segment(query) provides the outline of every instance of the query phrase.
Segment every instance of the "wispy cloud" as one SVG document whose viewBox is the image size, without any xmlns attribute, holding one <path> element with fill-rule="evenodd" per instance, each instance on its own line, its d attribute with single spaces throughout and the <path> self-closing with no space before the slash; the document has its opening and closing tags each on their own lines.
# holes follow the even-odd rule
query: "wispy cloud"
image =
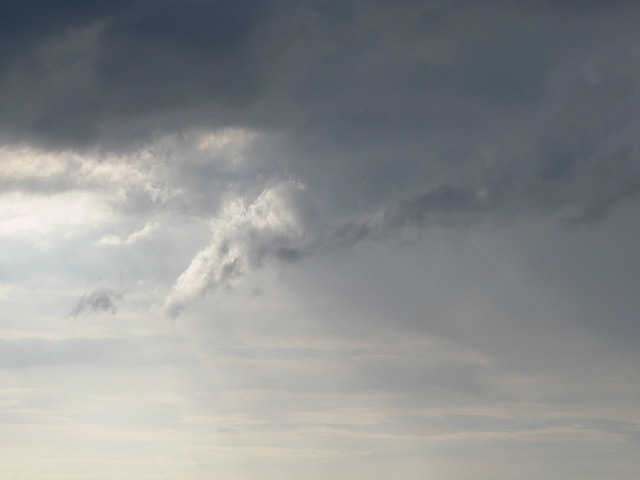
<svg viewBox="0 0 640 480">
<path fill-rule="evenodd" d="M 89 292 L 84 293 L 72 310 L 71 315 L 75 317 L 81 314 L 90 313 L 96 313 L 105 312 L 115 314 L 119 303 L 123 297 L 122 291 L 107 287 L 99 287 Z"/>
<path fill-rule="evenodd" d="M 196 255 L 189 266 L 176 281 L 166 301 L 166 306 L 171 316 L 177 316 L 184 308 L 187 303 L 209 291 L 222 286 L 228 286 L 232 280 L 249 269 L 258 268 L 268 259 L 276 259 L 288 261 L 295 260 L 307 254 L 314 247 L 317 240 L 310 227 L 313 211 L 304 197 L 304 185 L 294 180 L 282 182 L 266 188 L 254 201 L 248 204 L 245 199 L 234 200 L 225 205 L 220 216 L 211 221 L 212 238 L 211 243 Z"/>
<path fill-rule="evenodd" d="M 133 232 L 125 238 L 112 234 L 106 235 L 98 240 L 97 244 L 102 246 L 125 245 L 130 245 L 138 242 L 145 238 L 149 237 L 151 235 L 161 227 L 161 223 L 154 221 L 148 221 L 143 227 Z"/>
</svg>

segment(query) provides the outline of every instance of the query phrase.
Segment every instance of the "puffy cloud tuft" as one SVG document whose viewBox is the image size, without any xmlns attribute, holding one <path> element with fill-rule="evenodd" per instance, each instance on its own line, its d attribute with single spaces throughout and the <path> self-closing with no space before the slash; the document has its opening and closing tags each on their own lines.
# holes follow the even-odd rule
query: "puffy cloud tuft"
<svg viewBox="0 0 640 480">
<path fill-rule="evenodd" d="M 283 261 L 295 260 L 307 254 L 316 247 L 317 239 L 311 227 L 311 220 L 314 214 L 313 209 L 304 197 L 305 186 L 296 180 L 287 180 L 265 188 L 255 200 L 248 205 L 245 199 L 234 200 L 223 206 L 221 214 L 211 222 L 212 237 L 211 242 L 194 257 L 189 266 L 176 281 L 166 301 L 166 307 L 172 317 L 179 315 L 185 307 L 187 303 L 209 291 L 222 286 L 229 286 L 231 281 L 246 270 L 258 268 L 268 259 L 277 259 Z"/>
</svg>

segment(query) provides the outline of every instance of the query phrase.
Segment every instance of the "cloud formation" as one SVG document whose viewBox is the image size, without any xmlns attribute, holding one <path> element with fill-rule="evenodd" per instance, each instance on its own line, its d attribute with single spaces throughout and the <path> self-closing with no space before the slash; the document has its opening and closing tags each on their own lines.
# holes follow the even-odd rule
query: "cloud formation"
<svg viewBox="0 0 640 480">
<path fill-rule="evenodd" d="M 234 200 L 225 205 L 220 216 L 212 220 L 210 227 L 212 231 L 211 243 L 196 255 L 189 266 L 177 280 L 166 301 L 166 306 L 170 315 L 175 317 L 184 309 L 185 304 L 211 290 L 229 285 L 232 280 L 249 269 L 259 268 L 266 260 L 274 258 L 283 261 L 296 260 L 310 252 L 318 241 L 311 231 L 312 210 L 303 195 L 304 185 L 299 182 L 291 180 L 273 185 L 262 191 L 254 201 L 248 204 L 244 199 Z"/>
<path fill-rule="evenodd" d="M 105 312 L 115 314 L 117 310 L 118 303 L 122 300 L 123 296 L 122 291 L 107 287 L 99 287 L 87 293 L 84 293 L 72 310 L 71 315 L 75 317 L 81 314 L 88 313 L 98 313 Z"/>
<path fill-rule="evenodd" d="M 14 241 L 37 233 L 42 252 L 53 247 L 42 239 L 54 234 L 66 255 L 82 240 L 99 249 L 83 252 L 84 262 L 106 268 L 118 261 L 133 271 L 173 317 L 202 295 L 230 285 L 268 262 L 291 262 L 351 247 L 368 240 L 387 240 L 414 230 L 471 229 L 482 222 L 514 225 L 537 217 L 577 226 L 601 222 L 640 192 L 640 37 L 637 30 L 638 7 L 630 2 L 610 2 L 605 10 L 594 2 L 554 2 L 491 1 L 482 5 L 466 1 L 395 2 L 332 1 L 274 2 L 169 1 L 152 7 L 144 0 L 130 0 L 88 7 L 80 2 L 52 3 L 48 22 L 43 22 L 33 1 L 1 5 L 0 90 L 0 196 L 0 230 Z M 74 308 L 74 314 L 116 310 L 121 292 L 99 289 L 85 295 Z"/>
<path fill-rule="evenodd" d="M 0 428 L 12 445 L 0 451 L 4 476 L 19 478 L 155 478 L 300 478 L 333 477 L 423 479 L 425 471 L 440 479 L 550 478 L 627 479 L 638 473 L 638 379 L 640 238 L 640 3 L 626 1 L 424 0 L 183 0 L 47 1 L 0 1 Z M 87 288 L 92 279 L 118 276 L 130 286 Z"/>
<path fill-rule="evenodd" d="M 486 201 L 509 212 L 537 210 L 580 221 L 596 219 L 638 190 L 636 129 L 638 122 L 638 37 L 633 19 L 638 10 L 628 2 L 615 2 L 606 12 L 589 2 L 543 2 L 534 7 L 518 1 L 479 6 L 469 2 L 402 2 L 395 6 L 360 1 L 334 2 L 166 2 L 151 9 L 143 1 L 121 1 L 91 9 L 76 3 L 63 15 L 53 6 L 51 22 L 43 26 L 27 6 L 4 6 L 7 43 L 16 46 L 1 53 L 0 114 L 13 120 L 0 125 L 2 136 L 18 144 L 25 141 L 70 151 L 62 165 L 59 160 L 20 183 L 26 188 L 56 189 L 77 188 L 71 179 L 100 183 L 114 161 L 94 155 L 94 167 L 78 169 L 78 151 L 119 152 L 120 184 L 131 208 L 140 209 L 149 204 L 153 191 L 161 199 L 184 194 L 174 207 L 207 218 L 219 209 L 219 192 L 234 182 L 242 195 L 289 175 L 306 183 L 330 222 L 342 216 L 365 214 L 426 196 L 441 188 L 488 196 Z M 194 140 L 195 130 L 216 136 L 216 141 Z"/>
<path fill-rule="evenodd" d="M 459 191 L 449 187 L 438 188 L 417 198 L 403 201 L 385 210 L 366 215 L 361 218 L 333 224 L 322 223 L 303 183 L 293 180 L 285 180 L 267 187 L 249 204 L 245 198 L 232 200 L 222 207 L 221 213 L 209 223 L 213 234 L 210 244 L 198 253 L 177 280 L 166 301 L 166 307 L 173 318 L 179 315 L 189 302 L 219 287 L 229 287 L 234 279 L 261 267 L 266 261 L 293 262 L 312 255 L 320 255 L 347 248 L 367 239 L 385 239 L 398 234 L 401 230 L 423 228 L 430 226 L 459 227 L 477 222 L 487 213 L 486 201 L 465 191 Z"/>
<path fill-rule="evenodd" d="M 144 226 L 133 232 L 125 238 L 113 234 L 107 235 L 98 240 L 98 245 L 108 246 L 129 245 L 136 243 L 149 236 L 155 231 L 161 227 L 160 223 L 153 221 L 149 221 Z"/>
</svg>

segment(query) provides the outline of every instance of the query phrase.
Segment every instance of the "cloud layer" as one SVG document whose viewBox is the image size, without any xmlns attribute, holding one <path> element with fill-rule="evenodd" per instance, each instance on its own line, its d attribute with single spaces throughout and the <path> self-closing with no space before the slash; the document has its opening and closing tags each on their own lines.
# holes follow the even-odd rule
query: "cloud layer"
<svg viewBox="0 0 640 480">
<path fill-rule="evenodd" d="M 176 1 L 121 0 L 106 2 L 0 2 L 0 363 L 0 461 L 7 476 L 18 479 L 125 478 L 209 479 L 282 478 L 424 479 L 425 473 L 441 480 L 520 478 L 628 479 L 638 472 L 639 341 L 640 227 L 640 9 L 632 2 L 487 0 L 365 1 L 360 0 Z"/>
</svg>

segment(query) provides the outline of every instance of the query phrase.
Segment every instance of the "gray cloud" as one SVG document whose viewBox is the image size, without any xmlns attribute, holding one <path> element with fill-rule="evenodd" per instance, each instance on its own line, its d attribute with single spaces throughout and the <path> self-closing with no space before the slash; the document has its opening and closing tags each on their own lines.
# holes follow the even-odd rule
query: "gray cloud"
<svg viewBox="0 0 640 480">
<path fill-rule="evenodd" d="M 471 196 L 468 192 L 451 188 L 439 188 L 415 199 L 404 201 L 384 211 L 368 215 L 361 219 L 335 224 L 322 223 L 304 185 L 294 180 L 288 180 L 270 186 L 264 189 L 251 204 L 244 200 L 231 201 L 211 223 L 213 235 L 211 243 L 196 255 L 188 268 L 177 280 L 167 300 L 167 308 L 170 315 L 174 317 L 180 314 L 187 303 L 219 287 L 228 287 L 234 279 L 251 270 L 259 269 L 266 261 L 290 262 L 302 259 L 310 255 L 327 253 L 339 249 L 347 248 L 367 239 L 382 239 L 395 235 L 402 229 L 435 226 L 453 227 L 478 221 L 484 212 L 483 201 Z"/>
<path fill-rule="evenodd" d="M 149 133 L 151 128 L 163 127 L 161 121 L 143 125 L 136 119 L 170 115 L 181 117 L 190 110 L 197 111 L 205 104 L 209 107 L 244 104 L 260 90 L 259 72 L 253 68 L 253 55 L 246 45 L 254 36 L 256 24 L 268 16 L 264 2 L 168 2 L 152 6 L 143 1 L 115 2 L 99 8 L 52 6 L 50 15 L 54 21 L 46 28 L 31 29 L 39 8 L 6 7 L 8 21 L 12 27 L 6 34 L 8 44 L 17 37 L 20 54 L 11 51 L 5 55 L 6 73 L 3 78 L 3 115 L 13 117 L 14 131 L 31 132 L 32 136 L 57 144 L 86 144 L 99 138 L 105 129 L 118 130 L 121 136 L 127 131 L 117 125 L 121 123 L 134 130 L 128 139 Z"/>
<path fill-rule="evenodd" d="M 123 295 L 121 291 L 106 287 L 99 287 L 87 293 L 84 293 L 72 310 L 70 315 L 75 316 L 85 313 L 107 312 L 115 314 L 117 310 L 118 302 L 122 299 Z"/>
<path fill-rule="evenodd" d="M 640 173 L 640 11 L 636 2 L 486 0 L 367 1 L 361 0 L 197 0 L 85 2 L 0 2 L 0 301 L 0 367 L 5 369 L 3 429 L 17 441 L 6 457 L 8 477 L 21 475 L 25 459 L 38 458 L 28 475 L 40 479 L 54 468 L 78 476 L 97 461 L 108 467 L 102 475 L 212 477 L 222 469 L 240 477 L 317 475 L 317 464 L 353 478 L 422 478 L 426 470 L 441 478 L 577 477 L 632 478 L 637 469 L 638 354 Z M 87 278 L 116 278 L 119 272 L 129 286 L 86 288 Z M 189 319 L 177 322 L 157 317 L 160 312 L 174 318 L 186 311 Z M 106 445 L 109 438 L 126 439 L 118 449 Z M 139 439 L 157 439 L 152 453 Z M 82 321 L 107 315 L 109 322 Z"/>
<path fill-rule="evenodd" d="M 48 193 L 70 190 L 102 190 L 135 232 L 159 211 L 204 222 L 215 218 L 214 240 L 196 256 L 169 298 L 170 305 L 189 277 L 210 278 L 184 295 L 190 299 L 270 260 L 291 261 L 374 238 L 387 238 L 410 228 L 467 227 L 488 218 L 511 219 L 534 213 L 552 216 L 574 224 L 600 220 L 619 203 L 637 195 L 640 185 L 638 129 L 640 105 L 638 11 L 630 2 L 617 2 L 604 11 L 591 2 L 544 2 L 534 6 L 518 1 L 493 1 L 482 5 L 463 1 L 405 2 L 391 7 L 379 2 L 165 2 L 160 6 L 132 0 L 92 9 L 76 4 L 63 16 L 54 3 L 51 23 L 32 28 L 34 17 L 27 7 L 4 7 L 13 27 L 2 34 L 16 46 L 1 53 L 0 111 L 2 136 L 9 142 L 35 142 L 47 152 L 67 152 L 63 168 L 46 175 L 2 178 L 2 189 Z M 240 214 L 243 226 L 223 211 L 225 206 L 244 201 L 247 212 L 263 192 L 269 192 L 285 178 L 294 178 L 306 187 L 297 200 L 282 199 L 277 215 L 294 215 L 292 223 L 265 227 L 260 211 Z M 127 244 L 124 232 L 102 239 Z M 294 209 L 299 198 L 305 198 L 307 213 Z M 91 157 L 89 169 L 82 157 Z"/>
</svg>

